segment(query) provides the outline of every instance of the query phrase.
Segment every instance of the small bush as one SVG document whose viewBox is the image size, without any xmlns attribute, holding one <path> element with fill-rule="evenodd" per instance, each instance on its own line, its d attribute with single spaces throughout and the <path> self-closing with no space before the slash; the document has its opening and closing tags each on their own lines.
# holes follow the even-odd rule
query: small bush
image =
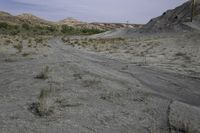
<svg viewBox="0 0 200 133">
<path fill-rule="evenodd" d="M 19 26 L 15 25 L 12 25 L 5 22 L 0 22 L 0 34 L 13 35 L 15 35 L 19 33 L 20 32 L 19 29 L 20 29 Z"/>
<path fill-rule="evenodd" d="M 62 25 L 61 30 L 62 33 L 67 34 L 71 34 L 75 33 L 75 29 L 74 28 L 67 25 Z"/>
<path fill-rule="evenodd" d="M 5 22 L 0 22 L 0 29 L 8 29 L 9 25 Z"/>
<path fill-rule="evenodd" d="M 23 46 L 22 42 L 20 41 L 18 44 L 13 46 L 13 47 L 17 49 L 19 53 L 22 52 Z"/>
<path fill-rule="evenodd" d="M 23 25 L 22 23 L 22 28 L 26 30 L 29 30 L 30 28 L 28 24 L 24 23 Z"/>
<path fill-rule="evenodd" d="M 29 108 L 30 111 L 34 113 L 34 114 L 39 116 L 42 117 L 51 115 L 53 112 L 53 108 L 52 103 L 53 105 L 51 97 L 52 93 L 50 89 L 42 89 L 40 92 L 39 99 L 38 97 L 38 102 L 34 103 L 31 104 Z"/>
<path fill-rule="evenodd" d="M 8 45 L 12 43 L 13 42 L 9 39 L 6 39 L 5 41 L 5 45 Z"/>
<path fill-rule="evenodd" d="M 46 28 L 47 31 L 52 32 L 56 32 L 57 31 L 56 27 L 52 26 L 50 26 Z"/>
<path fill-rule="evenodd" d="M 37 44 L 42 43 L 43 42 L 43 38 L 35 38 L 36 45 Z"/>
<path fill-rule="evenodd" d="M 52 112 L 51 107 L 52 103 L 51 105 L 51 96 L 50 98 L 51 94 L 51 90 L 47 90 L 43 89 L 44 90 L 41 90 L 39 97 L 39 104 L 38 111 L 41 116 L 48 115 Z"/>
<path fill-rule="evenodd" d="M 82 28 L 84 29 L 80 29 L 81 33 L 85 35 L 89 35 L 96 34 L 104 32 L 104 31 L 98 29 L 92 28 L 93 29 Z"/>
</svg>

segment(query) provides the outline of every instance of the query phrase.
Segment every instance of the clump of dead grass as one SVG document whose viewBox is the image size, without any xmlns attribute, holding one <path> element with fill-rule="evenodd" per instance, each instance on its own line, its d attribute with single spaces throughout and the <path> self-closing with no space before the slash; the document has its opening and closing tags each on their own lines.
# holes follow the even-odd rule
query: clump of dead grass
<svg viewBox="0 0 200 133">
<path fill-rule="evenodd" d="M 23 49 L 23 46 L 22 41 L 19 41 L 16 45 L 12 46 L 17 49 L 19 53 L 21 53 Z"/>
<path fill-rule="evenodd" d="M 34 103 L 31 104 L 29 108 L 30 111 L 36 115 L 41 117 L 48 116 L 52 114 L 53 114 L 54 110 L 52 95 L 52 90 L 50 89 L 42 89 L 40 92 L 38 99 L 38 102 Z"/>
<path fill-rule="evenodd" d="M 45 66 L 39 74 L 35 76 L 35 78 L 40 79 L 47 79 L 49 76 L 50 70 L 49 66 Z"/>
</svg>

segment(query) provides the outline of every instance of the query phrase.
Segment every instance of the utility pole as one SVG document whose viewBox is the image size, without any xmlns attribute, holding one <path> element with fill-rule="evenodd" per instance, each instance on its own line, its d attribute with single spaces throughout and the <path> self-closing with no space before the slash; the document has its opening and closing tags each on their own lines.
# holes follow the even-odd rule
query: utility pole
<svg viewBox="0 0 200 133">
<path fill-rule="evenodd" d="M 195 4 L 196 0 L 192 0 L 192 4 L 191 13 L 191 23 L 193 20 L 193 18 L 195 14 Z"/>
<path fill-rule="evenodd" d="M 126 25 L 128 29 L 129 25 L 129 21 L 126 22 L 127 25 Z"/>
</svg>

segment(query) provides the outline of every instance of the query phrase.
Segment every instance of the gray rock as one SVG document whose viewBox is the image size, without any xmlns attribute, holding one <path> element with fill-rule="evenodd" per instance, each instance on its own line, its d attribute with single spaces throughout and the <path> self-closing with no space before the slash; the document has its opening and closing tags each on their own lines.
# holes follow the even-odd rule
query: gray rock
<svg viewBox="0 0 200 133">
<path fill-rule="evenodd" d="M 172 128 L 172 129 L 188 133 L 200 133 L 200 108 L 179 102 L 175 101 L 170 106 L 169 119 L 169 123 Z"/>
</svg>

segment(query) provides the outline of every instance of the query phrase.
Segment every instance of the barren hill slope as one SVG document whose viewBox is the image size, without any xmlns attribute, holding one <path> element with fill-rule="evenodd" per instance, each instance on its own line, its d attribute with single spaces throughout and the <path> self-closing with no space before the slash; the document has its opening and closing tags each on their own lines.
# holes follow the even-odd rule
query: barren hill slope
<svg viewBox="0 0 200 133">
<path fill-rule="evenodd" d="M 158 32 L 163 31 L 161 32 L 171 31 L 175 31 L 190 30 L 188 29 L 190 28 L 183 24 L 186 22 L 189 22 L 191 17 L 191 1 L 189 1 L 178 7 L 172 10 L 169 10 L 165 12 L 160 16 L 151 20 L 144 26 L 143 31 L 146 32 Z M 196 15 L 200 14 L 200 4 L 197 0 L 195 8 L 195 15 Z"/>
<path fill-rule="evenodd" d="M 52 23 L 53 22 L 47 21 L 31 14 L 26 13 L 16 16 L 10 14 L 6 12 L 1 11 L 0 14 L 0 22 L 6 22 L 11 24 L 15 24 L 16 25 L 24 23 L 36 25 L 38 24 L 39 25 L 51 25 Z"/>
<path fill-rule="evenodd" d="M 24 13 L 22 14 L 15 17 L 17 17 L 24 21 L 26 21 L 30 23 L 34 23 L 47 24 L 48 25 L 49 24 L 53 24 L 53 22 L 45 20 L 36 16 L 29 13 Z"/>
<path fill-rule="evenodd" d="M 63 25 L 61 24 L 65 24 L 71 26 L 75 26 L 81 24 L 85 24 L 85 22 L 83 22 L 71 17 L 69 17 L 67 18 L 62 20 L 57 23 Z"/>
<path fill-rule="evenodd" d="M 126 29 L 115 29 L 111 31 L 105 32 L 107 33 L 102 33 L 98 35 L 95 35 L 95 37 L 131 37 L 136 36 L 141 33 L 151 33 L 170 32 L 178 32 L 187 31 L 196 30 L 200 29 L 198 25 L 200 24 L 200 20 L 198 15 L 200 14 L 200 1 L 198 0 L 196 0 L 195 11 L 194 22 L 190 23 L 191 13 L 191 1 L 189 1 L 181 5 L 176 8 L 165 12 L 160 16 L 150 20 L 147 24 L 143 26 L 138 29 L 124 28 Z"/>
<path fill-rule="evenodd" d="M 0 16 L 10 16 L 12 15 L 8 13 L 3 11 L 0 11 Z"/>
</svg>

